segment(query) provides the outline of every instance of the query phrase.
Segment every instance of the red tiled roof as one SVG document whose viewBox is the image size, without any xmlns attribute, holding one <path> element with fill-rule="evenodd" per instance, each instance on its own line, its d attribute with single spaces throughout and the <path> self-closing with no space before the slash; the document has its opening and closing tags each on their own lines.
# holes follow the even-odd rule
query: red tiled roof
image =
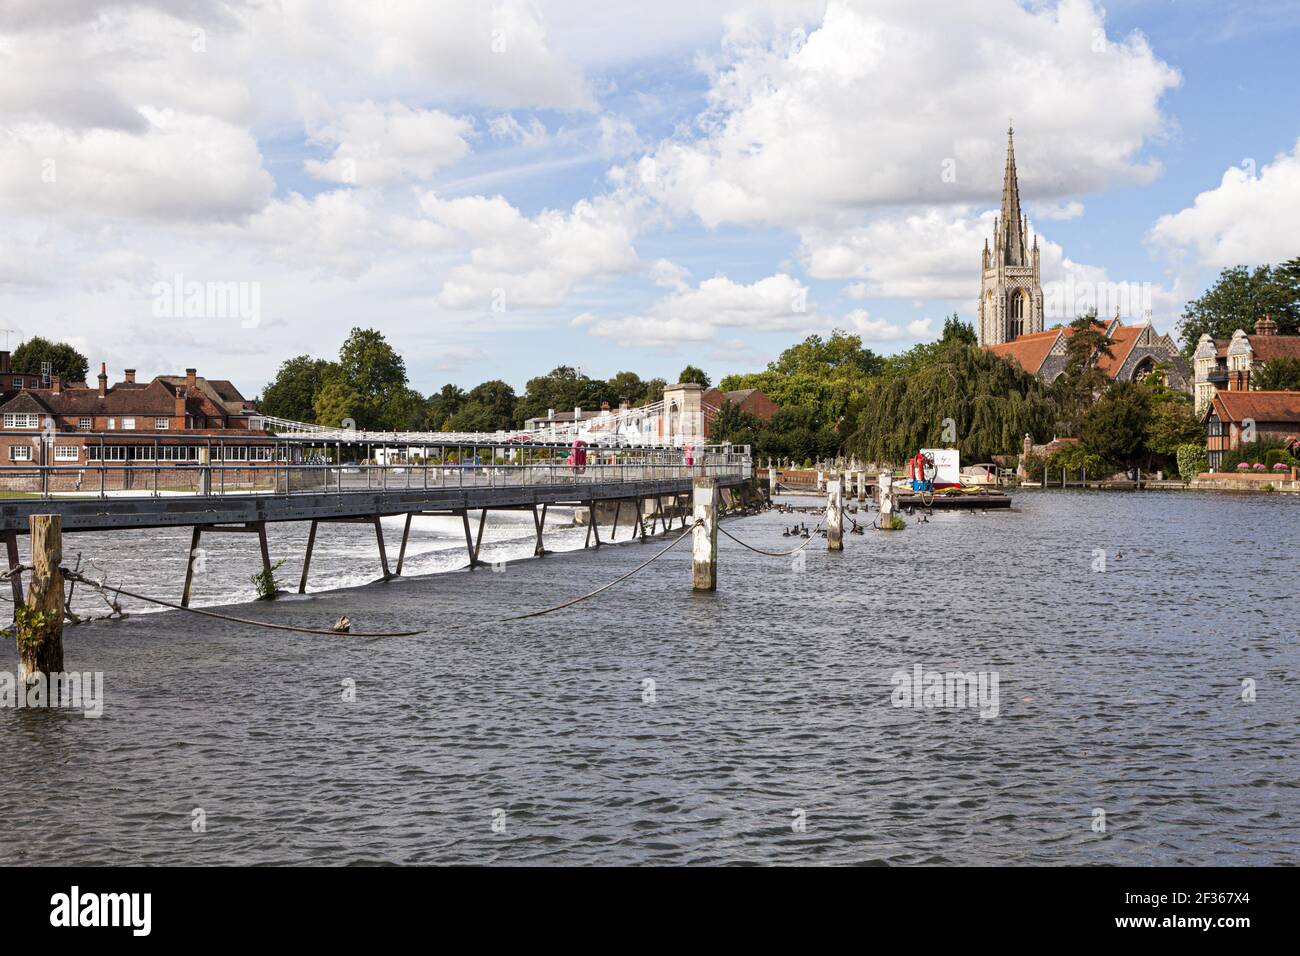
<svg viewBox="0 0 1300 956">
<path fill-rule="evenodd" d="M 1063 330 L 1059 329 L 1052 329 L 1041 332 L 1022 335 L 1010 342 L 984 347 L 989 351 L 1003 358 L 1014 359 L 1026 372 L 1037 374 Z"/>
<path fill-rule="evenodd" d="M 1212 409 L 1217 409 L 1221 420 L 1239 422 L 1250 418 L 1258 422 L 1300 423 L 1300 391 L 1242 391 L 1218 390 L 1206 413 L 1207 417 Z"/>
<path fill-rule="evenodd" d="M 1111 356 L 1100 355 L 1097 362 L 1097 368 L 1106 374 L 1110 379 L 1115 377 L 1132 351 L 1145 326 L 1128 326 L 1120 325 L 1112 329 L 1110 345 Z M 1074 330 L 1066 330 L 1069 335 Z"/>
</svg>

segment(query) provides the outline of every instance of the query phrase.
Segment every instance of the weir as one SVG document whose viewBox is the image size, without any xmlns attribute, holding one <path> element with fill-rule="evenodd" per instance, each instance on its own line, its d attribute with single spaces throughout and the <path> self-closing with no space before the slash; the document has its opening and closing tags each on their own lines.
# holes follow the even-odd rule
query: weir
<svg viewBox="0 0 1300 956">
<path fill-rule="evenodd" d="M 268 522 L 308 521 L 310 526 L 298 591 L 305 592 L 319 525 L 346 522 L 374 525 L 380 570 L 386 579 L 402 574 L 412 517 L 424 515 L 461 517 L 471 569 L 478 566 L 486 515 L 491 510 L 527 510 L 533 513 L 536 534 L 535 555 L 545 555 L 544 532 L 547 509 L 558 505 L 590 508 L 587 544 L 601 545 L 597 508 L 608 503 L 613 507 L 609 540 L 615 539 L 620 521 L 642 540 L 646 538 L 645 516 L 666 531 L 677 517 L 684 529 L 694 481 L 707 477 L 720 489 L 741 486 L 753 476 L 749 446 L 584 446 L 519 442 L 425 445 L 394 440 L 322 443 L 310 436 L 279 438 L 274 461 L 228 463 L 223 452 L 182 462 L 99 462 L 91 466 L 0 466 L 0 534 L 4 535 L 14 597 L 20 599 L 17 536 L 28 533 L 33 515 L 58 516 L 63 533 L 180 527 L 193 529 L 181 604 L 189 606 L 196 555 L 205 532 L 256 534 L 263 570 L 273 568 L 265 534 Z M 395 569 L 390 569 L 380 518 L 406 515 Z M 139 435 L 142 449 L 155 436 Z M 477 512 L 476 529 L 471 526 L 470 512 Z"/>
</svg>

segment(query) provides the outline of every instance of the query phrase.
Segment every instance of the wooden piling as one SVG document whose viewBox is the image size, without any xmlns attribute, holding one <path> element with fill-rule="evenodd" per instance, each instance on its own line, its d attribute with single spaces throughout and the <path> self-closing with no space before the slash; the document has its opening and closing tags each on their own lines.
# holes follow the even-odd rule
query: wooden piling
<svg viewBox="0 0 1300 956">
<path fill-rule="evenodd" d="M 827 506 L 826 515 L 828 551 L 843 551 L 842 529 L 843 528 L 842 507 L 841 480 L 837 478 L 827 481 Z"/>
<path fill-rule="evenodd" d="M 19 680 L 24 686 L 31 677 L 62 672 L 64 668 L 63 646 L 64 580 L 62 573 L 61 517 L 57 515 L 32 515 L 29 520 L 31 547 L 32 575 L 24 609 L 18 613 L 15 627 L 20 657 Z"/>
<path fill-rule="evenodd" d="M 716 591 L 717 539 L 717 480 L 712 478 L 695 478 L 693 482 L 693 497 L 695 526 L 693 533 L 692 562 L 692 586 L 695 591 Z"/>
<path fill-rule="evenodd" d="M 894 508 L 894 501 L 893 478 L 892 473 L 888 471 L 882 471 L 878 477 L 879 499 L 879 512 L 878 529 L 884 531 L 893 531 L 892 523 Z"/>
</svg>

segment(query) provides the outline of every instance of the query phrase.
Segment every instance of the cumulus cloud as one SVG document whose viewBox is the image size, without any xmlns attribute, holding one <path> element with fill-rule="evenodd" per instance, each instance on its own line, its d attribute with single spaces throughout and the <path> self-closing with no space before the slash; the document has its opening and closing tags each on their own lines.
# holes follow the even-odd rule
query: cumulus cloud
<svg viewBox="0 0 1300 956">
<path fill-rule="evenodd" d="M 328 161 L 308 160 L 304 167 L 316 178 L 334 182 L 384 186 L 406 181 L 427 180 L 435 170 L 455 163 L 466 155 L 470 148 L 466 138 L 473 129 L 473 121 L 436 110 L 413 109 L 395 102 L 382 105 L 367 101 L 345 106 L 334 112 L 335 118 L 314 128 L 311 137 L 314 142 L 335 145 L 334 153 Z"/>
<path fill-rule="evenodd" d="M 426 192 L 419 203 L 427 220 L 450 231 L 470 246 L 469 260 L 450 269 L 439 293 L 439 302 L 449 308 L 485 308 L 544 307 L 560 305 L 578 282 L 611 277 L 637 269 L 640 264 L 632 242 L 638 226 L 635 207 L 610 197 L 578 201 L 568 212 L 547 209 L 530 218 L 502 197 L 476 196 L 445 200 Z"/>
<path fill-rule="evenodd" d="M 599 319 L 589 315 L 581 322 L 592 334 L 616 340 L 619 344 L 658 347 L 684 342 L 703 342 L 713 340 L 721 328 L 740 328 L 752 331 L 798 331 L 824 326 L 825 320 L 809 312 L 807 286 L 783 272 L 746 285 L 721 275 L 706 279 L 694 288 L 685 288 L 659 301 L 647 313 L 614 319 Z"/>
<path fill-rule="evenodd" d="M 1244 263 L 1262 263 L 1286 260 L 1298 255 L 1294 224 L 1300 219 L 1300 140 L 1290 153 L 1281 153 L 1256 176 L 1247 166 L 1231 167 L 1225 171 L 1218 186 L 1197 195 L 1192 205 L 1176 213 L 1161 216 L 1150 231 L 1149 240 L 1173 253 L 1188 253 L 1201 265 L 1218 268 Z"/>
<path fill-rule="evenodd" d="M 633 183 L 676 212 L 695 214 L 707 224 L 763 221 L 796 227 L 836 220 L 848 212 L 884 205 L 961 203 L 995 199 L 1001 184 L 1008 110 L 1024 134 L 1017 150 L 1023 192 L 1047 198 L 1097 190 L 1115 183 L 1148 181 L 1159 166 L 1139 155 L 1144 143 L 1166 131 L 1159 100 L 1180 81 L 1178 73 L 1156 57 L 1143 37 L 1135 33 L 1119 42 L 1106 38 L 1102 11 L 1090 0 L 1064 0 L 1057 6 L 1023 6 L 1013 0 L 990 0 L 976 4 L 955 0 L 928 5 L 923 18 L 907 3 L 856 4 L 831 0 L 821 25 L 805 39 L 782 37 L 775 43 L 733 33 L 711 81 L 711 111 L 700 120 L 702 135 L 665 140 L 653 153 L 614 173 L 620 183 Z"/>
</svg>

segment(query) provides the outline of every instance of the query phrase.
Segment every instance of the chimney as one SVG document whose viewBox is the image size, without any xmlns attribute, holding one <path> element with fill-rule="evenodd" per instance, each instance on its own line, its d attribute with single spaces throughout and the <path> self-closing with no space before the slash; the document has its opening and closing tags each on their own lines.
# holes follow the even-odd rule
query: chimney
<svg viewBox="0 0 1300 956">
<path fill-rule="evenodd" d="M 0 350 L 0 373 L 9 373 L 12 371 L 11 364 L 11 353 L 6 350 Z"/>
<path fill-rule="evenodd" d="M 107 388 L 107 380 L 106 363 L 101 363 L 101 370 L 98 377 L 99 395 L 102 398 L 106 396 Z"/>
<path fill-rule="evenodd" d="M 1272 336 L 1277 334 L 1278 326 L 1275 320 L 1272 320 L 1270 315 L 1266 314 L 1265 318 L 1258 320 L 1255 324 L 1255 334 L 1261 336 Z"/>
<path fill-rule="evenodd" d="M 51 390 L 53 395 L 61 395 L 61 378 L 58 374 L 51 375 Z"/>
<path fill-rule="evenodd" d="M 124 370 L 124 380 L 126 384 L 136 384 L 136 370 L 132 368 Z"/>
<path fill-rule="evenodd" d="M 554 408 L 548 408 L 547 412 L 547 416 L 548 420 L 554 420 L 556 412 Z"/>
<path fill-rule="evenodd" d="M 188 389 L 194 389 L 197 384 L 197 380 L 196 369 L 192 368 L 186 368 L 186 385 Z"/>
<path fill-rule="evenodd" d="M 581 420 L 582 410 L 580 406 L 575 406 L 574 411 L 574 422 L 576 426 Z"/>
</svg>

